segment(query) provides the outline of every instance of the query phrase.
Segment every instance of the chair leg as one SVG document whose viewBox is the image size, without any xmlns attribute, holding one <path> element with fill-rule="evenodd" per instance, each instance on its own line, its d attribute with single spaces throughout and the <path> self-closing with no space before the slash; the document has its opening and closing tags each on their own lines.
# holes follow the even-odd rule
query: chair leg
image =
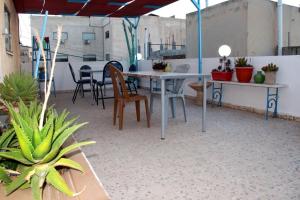
<svg viewBox="0 0 300 200">
<path fill-rule="evenodd" d="M 104 85 L 104 96 L 106 96 L 106 85 Z"/>
<path fill-rule="evenodd" d="M 135 103 L 136 109 L 136 114 L 137 120 L 139 123 L 140 119 L 140 101 L 136 101 Z"/>
<path fill-rule="evenodd" d="M 78 90 L 79 92 L 80 84 L 77 84 L 74 92 L 72 100 L 73 104 L 75 103 L 77 96 Z"/>
<path fill-rule="evenodd" d="M 100 90 L 102 103 L 103 109 L 105 109 L 104 98 L 101 84 L 100 86 Z M 105 87 L 105 86 L 104 85 L 104 87 Z"/>
<path fill-rule="evenodd" d="M 132 94 L 131 85 L 130 87 L 130 82 L 127 82 L 127 86 L 130 93 L 131 94 Z"/>
<path fill-rule="evenodd" d="M 52 81 L 53 92 L 55 97 L 56 97 L 56 88 L 54 78 Z"/>
<path fill-rule="evenodd" d="M 153 108 L 154 100 L 154 96 L 151 92 L 150 97 L 150 112 L 153 113 Z"/>
<path fill-rule="evenodd" d="M 84 97 L 84 84 L 81 85 L 82 97 Z"/>
<path fill-rule="evenodd" d="M 123 128 L 123 124 L 124 110 L 124 106 L 125 106 L 123 102 L 124 101 L 119 101 L 119 130 L 122 130 Z"/>
<path fill-rule="evenodd" d="M 170 103 L 171 105 L 172 117 L 175 118 L 176 117 L 176 113 L 175 108 L 176 110 L 175 105 L 175 98 L 169 98 Z"/>
<path fill-rule="evenodd" d="M 186 105 L 184 96 L 180 98 L 182 99 L 182 101 L 183 109 L 185 122 L 187 122 L 186 108 Z"/>
<path fill-rule="evenodd" d="M 92 85 L 93 95 L 94 99 L 98 106 L 97 99 L 95 88 L 95 84 Z"/>
<path fill-rule="evenodd" d="M 150 124 L 151 116 L 149 110 L 148 100 L 146 97 L 145 102 L 145 107 L 146 113 L 147 123 L 147 127 L 150 128 Z"/>
<path fill-rule="evenodd" d="M 113 119 L 113 125 L 116 125 L 117 112 L 118 106 L 118 102 L 115 98 L 114 102 L 114 106 Z"/>
<path fill-rule="evenodd" d="M 134 89 L 136 94 L 138 94 L 137 88 L 135 84 L 135 82 L 133 82 Z"/>
<path fill-rule="evenodd" d="M 97 84 L 96 89 L 96 97 L 95 98 L 97 106 L 98 106 L 99 94 L 99 89 Z"/>
</svg>

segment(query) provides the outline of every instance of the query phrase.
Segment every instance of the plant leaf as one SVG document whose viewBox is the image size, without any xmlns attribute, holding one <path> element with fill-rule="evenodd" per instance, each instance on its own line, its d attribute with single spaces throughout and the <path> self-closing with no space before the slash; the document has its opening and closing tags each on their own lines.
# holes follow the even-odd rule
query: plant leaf
<svg viewBox="0 0 300 200">
<path fill-rule="evenodd" d="M 53 130 L 53 126 L 54 126 L 53 124 L 50 128 L 49 132 L 41 143 L 38 145 L 33 153 L 33 157 L 36 159 L 41 159 L 50 151 L 52 144 Z"/>
<path fill-rule="evenodd" d="M 33 197 L 34 200 L 42 200 L 42 188 L 40 188 L 39 181 L 40 183 L 39 176 L 35 175 L 33 175 L 31 179 L 31 185 Z"/>
<path fill-rule="evenodd" d="M 26 159 L 20 150 L 18 151 L 4 152 L 0 152 L 0 157 L 17 161 L 25 165 L 31 165 L 35 163 L 33 162 L 32 162 Z"/>
<path fill-rule="evenodd" d="M 75 194 L 69 187 L 66 183 L 62 176 L 59 173 L 54 167 L 51 167 L 49 170 L 48 174 L 46 178 L 47 183 L 51 184 L 53 186 L 58 190 L 62 192 L 71 197 L 73 197 Z"/>
<path fill-rule="evenodd" d="M 1 181 L 4 182 L 6 184 L 8 184 L 12 181 L 8 175 L 8 174 L 5 170 L 4 168 L 0 167 L 0 183 Z"/>
<path fill-rule="evenodd" d="M 19 175 L 17 179 L 13 180 L 13 182 L 12 182 L 6 186 L 6 195 L 8 195 L 15 191 L 16 190 L 24 184 L 27 180 L 26 181 L 26 176 L 34 170 L 34 167 L 31 167 L 25 170 Z"/>
<path fill-rule="evenodd" d="M 33 142 L 33 145 L 36 147 L 40 144 L 42 139 L 41 138 L 41 137 L 40 133 L 38 129 L 38 125 L 35 126 L 34 124 Z"/>
<path fill-rule="evenodd" d="M 62 166 L 75 169 L 82 172 L 84 171 L 80 164 L 70 159 L 62 158 L 58 160 L 54 165 L 54 167 Z"/>
<path fill-rule="evenodd" d="M 1 135 L 0 140 L 0 146 L 1 148 L 8 147 L 10 143 L 11 143 L 13 138 L 15 134 L 13 129 L 10 129 L 8 130 Z"/>
<path fill-rule="evenodd" d="M 94 141 L 89 141 L 85 142 L 75 143 L 61 150 L 54 160 L 52 162 L 56 163 L 56 162 L 66 154 L 82 146 L 93 144 L 97 143 Z"/>
<path fill-rule="evenodd" d="M 87 123 L 83 123 L 81 124 L 71 126 L 73 127 L 68 128 L 60 134 L 54 142 L 53 142 L 51 151 L 48 153 L 42 161 L 42 163 L 49 162 L 57 155 L 61 147 L 66 140 L 77 130 L 81 127 L 85 125 Z"/>
<path fill-rule="evenodd" d="M 53 139 L 54 140 L 67 128 L 72 124 L 79 118 L 77 117 L 74 118 L 66 122 L 61 126 L 59 126 L 61 127 L 57 129 L 57 128 L 54 129 L 57 131 L 55 131 Z"/>
<path fill-rule="evenodd" d="M 19 144 L 23 154 L 29 161 L 34 162 L 34 160 L 32 156 L 32 153 L 34 149 L 31 143 L 24 132 L 23 131 L 16 123 L 13 119 L 12 122 L 14 129 L 15 129 Z"/>
</svg>

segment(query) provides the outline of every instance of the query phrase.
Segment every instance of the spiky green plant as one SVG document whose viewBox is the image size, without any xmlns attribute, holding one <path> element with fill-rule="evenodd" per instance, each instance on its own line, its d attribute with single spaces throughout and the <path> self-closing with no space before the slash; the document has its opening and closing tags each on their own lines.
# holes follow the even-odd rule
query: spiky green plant
<svg viewBox="0 0 300 200">
<path fill-rule="evenodd" d="M 269 64 L 263 67 L 262 68 L 263 71 L 266 72 L 276 72 L 280 69 L 279 68 L 276 64 L 270 63 Z"/>
<path fill-rule="evenodd" d="M 19 101 L 20 99 L 24 102 L 34 101 L 37 97 L 38 91 L 38 85 L 35 79 L 34 80 L 30 74 L 22 73 L 13 73 L 4 77 L 3 83 L 1 84 L 0 85 L 0 95 L 3 100 L 14 103 Z"/>
<path fill-rule="evenodd" d="M 235 67 L 253 67 L 253 66 L 249 64 L 247 59 L 244 57 L 239 57 L 241 58 L 237 58 L 235 61 Z"/>
<path fill-rule="evenodd" d="M 70 196 L 75 196 L 75 194 L 68 186 L 56 168 L 59 167 L 66 167 L 75 169 L 83 172 L 82 166 L 70 159 L 63 157 L 68 153 L 81 146 L 95 143 L 93 142 L 87 142 L 75 143 L 64 148 L 63 145 L 68 138 L 86 123 L 76 124 L 75 122 L 77 118 L 67 119 L 69 113 L 65 111 L 59 114 L 52 108 L 47 109 L 42 128 L 39 128 L 39 121 L 42 114 L 42 105 L 34 101 L 27 107 L 21 100 L 18 105 L 20 111 L 16 112 L 11 104 L 7 104 L 9 112 L 12 117 L 11 121 L 19 144 L 19 148 L 9 148 L 4 152 L 0 152 L 0 157 L 17 161 L 18 162 L 23 165 L 20 175 L 13 181 L 6 186 L 6 194 L 8 195 L 22 187 L 31 187 L 34 200 L 42 200 L 42 191 L 45 183 L 51 184 L 56 189 Z"/>
<path fill-rule="evenodd" d="M 11 181 L 7 171 L 8 169 L 12 170 L 11 169 L 15 170 L 17 166 L 17 162 L 15 161 L 8 160 L 0 157 L 0 182 L 4 182 L 6 184 L 10 183 Z M 17 142 L 15 136 L 14 130 L 12 129 L 10 129 L 6 131 L 0 136 L 0 152 L 6 151 L 5 149 L 12 147 L 15 147 Z"/>
</svg>

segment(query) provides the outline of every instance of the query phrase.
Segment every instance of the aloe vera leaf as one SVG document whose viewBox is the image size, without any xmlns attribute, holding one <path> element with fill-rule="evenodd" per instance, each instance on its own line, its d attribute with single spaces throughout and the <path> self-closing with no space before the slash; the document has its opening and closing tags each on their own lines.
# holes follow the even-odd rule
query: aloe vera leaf
<svg viewBox="0 0 300 200">
<path fill-rule="evenodd" d="M 32 162 L 26 159 L 23 155 L 21 151 L 12 151 L 10 152 L 0 152 L 0 157 L 17 161 L 25 165 L 31 165 L 35 162 Z"/>
<path fill-rule="evenodd" d="M 8 184 L 12 181 L 8 175 L 8 174 L 5 170 L 4 168 L 0 167 L 0 182 L 4 182 L 2 183 Z"/>
<path fill-rule="evenodd" d="M 78 117 L 74 118 L 66 122 L 61 126 L 57 129 L 58 128 L 55 128 L 56 132 L 55 130 L 53 139 L 54 140 L 66 129 L 75 122 L 78 118 L 76 118 Z"/>
<path fill-rule="evenodd" d="M 31 167 L 25 170 L 19 175 L 17 179 L 16 179 L 6 186 L 6 195 L 8 195 L 15 191 L 16 190 L 20 187 L 27 181 L 26 178 L 34 169 L 34 167 Z"/>
<path fill-rule="evenodd" d="M 64 142 L 77 130 L 81 127 L 85 125 L 87 123 L 81 123 L 83 124 L 73 125 L 73 126 L 68 128 L 61 133 L 54 142 L 53 142 L 51 151 L 48 153 L 42 161 L 42 163 L 50 162 L 56 156 Z"/>
<path fill-rule="evenodd" d="M 31 186 L 33 198 L 33 200 L 42 200 L 42 189 L 39 184 L 40 180 L 39 181 L 39 176 L 35 175 L 33 175 L 31 179 Z"/>
<path fill-rule="evenodd" d="M 66 154 L 82 146 L 91 145 L 89 144 L 94 144 L 97 142 L 93 141 L 89 141 L 85 142 L 75 143 L 61 150 L 54 160 L 51 162 L 55 163 Z"/>
<path fill-rule="evenodd" d="M 50 184 L 56 188 L 58 190 L 67 195 L 71 197 L 73 197 L 75 194 L 69 187 L 66 183 L 62 176 L 59 173 L 53 166 L 52 168 L 50 168 L 47 177 L 46 175 L 46 180 L 48 184 Z"/>
<path fill-rule="evenodd" d="M 24 156 L 25 157 L 30 161 L 34 162 L 34 160 L 32 156 L 32 153 L 34 149 L 31 143 L 24 132 L 23 131 L 16 123 L 13 119 L 12 122 L 14 129 L 15 129 L 19 144 L 20 144 L 20 147 Z"/>
<path fill-rule="evenodd" d="M 82 172 L 84 171 L 80 164 L 70 159 L 64 158 L 62 158 L 58 160 L 54 165 L 54 167 L 62 166 L 70 168 L 75 169 Z"/>
<path fill-rule="evenodd" d="M 36 159 L 42 159 L 50 150 L 52 145 L 53 129 L 53 124 L 50 128 L 50 130 L 46 137 L 36 148 L 33 153 L 33 157 Z"/>
</svg>

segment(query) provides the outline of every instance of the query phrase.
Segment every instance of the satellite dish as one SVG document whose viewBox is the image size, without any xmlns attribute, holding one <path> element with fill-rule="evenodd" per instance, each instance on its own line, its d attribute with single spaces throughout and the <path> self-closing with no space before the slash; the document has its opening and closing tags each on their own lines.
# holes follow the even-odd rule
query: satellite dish
<svg viewBox="0 0 300 200">
<path fill-rule="evenodd" d="M 230 46 L 226 45 L 222 45 L 222 47 L 221 45 L 218 51 L 218 52 L 221 57 L 225 57 L 223 56 L 227 57 L 231 54 L 231 50 Z"/>
</svg>

